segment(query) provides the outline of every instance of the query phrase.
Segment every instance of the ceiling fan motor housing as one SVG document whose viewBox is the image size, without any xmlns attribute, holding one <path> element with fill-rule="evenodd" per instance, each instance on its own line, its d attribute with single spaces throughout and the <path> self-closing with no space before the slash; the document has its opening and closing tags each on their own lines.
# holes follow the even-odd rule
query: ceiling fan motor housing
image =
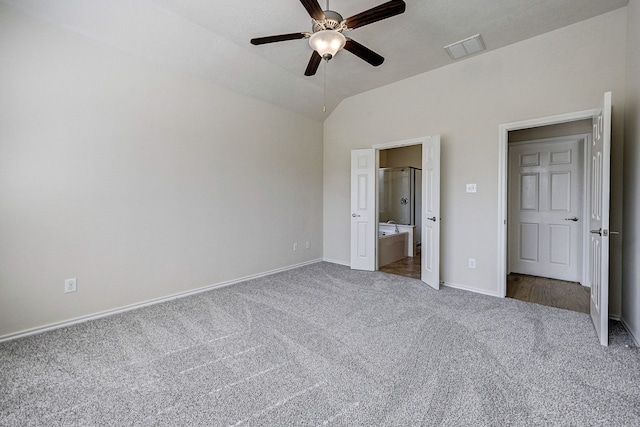
<svg viewBox="0 0 640 427">
<path fill-rule="evenodd" d="M 325 16 L 325 20 L 312 20 L 312 30 L 314 33 L 319 31 L 328 29 L 333 30 L 340 32 L 344 29 L 342 24 L 344 20 L 342 16 L 339 13 L 329 10 L 324 11 Z"/>
</svg>

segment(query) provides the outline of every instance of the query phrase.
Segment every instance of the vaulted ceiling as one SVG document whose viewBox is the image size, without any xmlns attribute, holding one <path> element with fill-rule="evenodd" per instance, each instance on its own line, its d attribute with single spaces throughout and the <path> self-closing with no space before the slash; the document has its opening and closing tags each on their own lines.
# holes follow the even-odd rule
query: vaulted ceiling
<svg viewBox="0 0 640 427">
<path fill-rule="evenodd" d="M 143 58 L 179 71 L 195 75 L 235 91 L 318 120 L 323 120 L 341 99 L 453 63 L 442 47 L 480 32 L 489 51 L 626 6 L 629 0 L 407 0 L 406 13 L 348 32 L 350 37 L 386 58 L 380 67 L 373 67 L 347 51 L 341 51 L 327 64 L 322 64 L 315 76 L 305 77 L 304 72 L 312 51 L 305 39 L 255 46 L 249 43 L 250 38 L 278 34 L 311 31 L 311 19 L 299 0 L 61 0 L 0 0 L 31 15 Z M 385 2 L 387 0 L 331 0 L 329 6 L 346 18 Z M 327 112 L 323 113 L 325 74 Z M 321 7 L 326 10 L 326 0 L 319 0 Z"/>
</svg>

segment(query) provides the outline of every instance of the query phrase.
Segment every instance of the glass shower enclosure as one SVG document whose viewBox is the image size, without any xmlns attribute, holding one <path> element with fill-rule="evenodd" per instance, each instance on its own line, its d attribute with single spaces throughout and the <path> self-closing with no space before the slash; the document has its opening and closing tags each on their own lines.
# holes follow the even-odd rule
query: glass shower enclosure
<svg viewBox="0 0 640 427">
<path fill-rule="evenodd" d="M 419 246 L 421 239 L 421 219 L 422 171 L 417 168 L 407 166 L 403 167 L 379 168 L 379 222 L 393 222 L 398 224 L 411 225 L 415 226 L 416 241 Z"/>
</svg>

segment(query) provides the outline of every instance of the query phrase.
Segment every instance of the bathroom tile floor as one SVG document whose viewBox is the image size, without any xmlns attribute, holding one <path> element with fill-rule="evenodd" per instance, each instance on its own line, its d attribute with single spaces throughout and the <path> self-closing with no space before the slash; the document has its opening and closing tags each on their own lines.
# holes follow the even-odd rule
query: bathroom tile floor
<svg viewBox="0 0 640 427">
<path fill-rule="evenodd" d="M 379 270 L 387 273 L 394 274 L 406 277 L 412 277 L 410 278 L 420 279 L 421 275 L 421 261 L 419 252 L 418 255 L 414 257 L 407 257 L 389 264 L 383 266 L 379 268 Z"/>
</svg>

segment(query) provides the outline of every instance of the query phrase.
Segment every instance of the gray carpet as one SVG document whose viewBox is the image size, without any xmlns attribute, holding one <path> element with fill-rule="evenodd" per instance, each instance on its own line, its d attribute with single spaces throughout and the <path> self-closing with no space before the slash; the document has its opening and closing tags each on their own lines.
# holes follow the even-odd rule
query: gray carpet
<svg viewBox="0 0 640 427">
<path fill-rule="evenodd" d="M 618 330 L 609 349 L 599 346 L 589 315 L 507 299 L 500 299 L 447 288 L 435 292 L 416 280 L 380 273 L 355 272 L 335 264 L 319 263 L 283 273 L 82 324 L 0 344 L 0 426 L 37 425 L 47 426 L 142 425 L 387 426 L 433 425 L 454 426 L 550 425 L 603 426 L 640 425 L 640 354 L 636 348 L 624 346 L 625 335 Z"/>
</svg>

